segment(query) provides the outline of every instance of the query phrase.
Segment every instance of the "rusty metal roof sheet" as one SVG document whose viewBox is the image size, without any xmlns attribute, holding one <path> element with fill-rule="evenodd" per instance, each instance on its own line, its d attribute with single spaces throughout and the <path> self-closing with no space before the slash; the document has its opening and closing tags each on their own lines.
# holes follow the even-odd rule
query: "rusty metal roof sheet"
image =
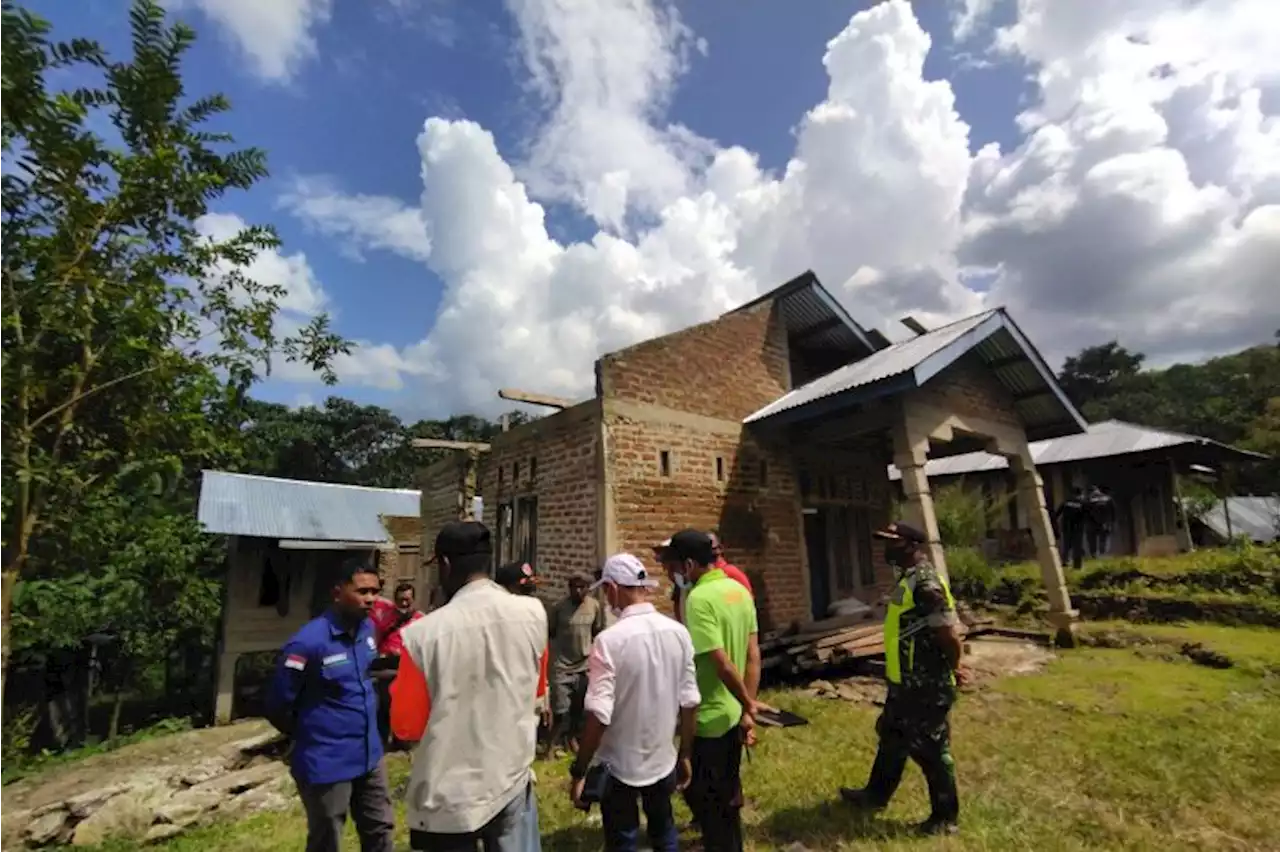
<svg viewBox="0 0 1280 852">
<path fill-rule="evenodd" d="M 420 492 L 413 490 L 387 489 L 289 479 L 207 470 L 203 473 L 197 517 L 208 533 L 282 539 L 380 543 L 391 539 L 381 520 L 385 516 L 418 516 L 420 511 Z"/>
<path fill-rule="evenodd" d="M 1087 424 L 1063 393 L 1051 371 L 1031 343 L 1003 309 L 997 308 L 960 320 L 890 346 L 798 387 L 747 417 L 744 422 L 755 423 L 773 419 L 802 420 L 888 394 L 900 393 L 923 385 L 967 353 L 974 352 L 1010 392 L 1030 437 L 1047 437 L 1082 432 Z"/>
<path fill-rule="evenodd" d="M 1191 445 L 1217 451 L 1225 455 L 1241 458 L 1265 459 L 1266 456 L 1226 445 L 1203 437 L 1156 429 L 1116 420 L 1110 420 L 1088 425 L 1086 433 L 1031 442 L 1029 448 L 1037 467 L 1056 464 L 1147 452 Z M 928 461 L 925 468 L 927 476 L 954 476 L 1008 468 L 1004 457 L 978 451 Z M 900 473 L 891 465 L 889 469 L 891 479 L 897 479 Z"/>
</svg>

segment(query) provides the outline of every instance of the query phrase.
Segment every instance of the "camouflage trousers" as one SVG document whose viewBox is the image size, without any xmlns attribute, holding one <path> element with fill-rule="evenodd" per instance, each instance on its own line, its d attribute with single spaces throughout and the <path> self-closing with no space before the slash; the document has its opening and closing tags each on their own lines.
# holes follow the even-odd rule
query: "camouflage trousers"
<svg viewBox="0 0 1280 852">
<path fill-rule="evenodd" d="M 906 694 L 890 692 L 877 725 L 879 745 L 865 793 L 878 806 L 887 805 L 899 786 L 908 760 L 912 760 L 919 765 L 926 779 L 932 811 L 930 818 L 955 822 L 960 814 L 954 764 L 950 750 L 950 731 L 948 717 L 954 697 L 951 689 L 934 692 Z"/>
</svg>

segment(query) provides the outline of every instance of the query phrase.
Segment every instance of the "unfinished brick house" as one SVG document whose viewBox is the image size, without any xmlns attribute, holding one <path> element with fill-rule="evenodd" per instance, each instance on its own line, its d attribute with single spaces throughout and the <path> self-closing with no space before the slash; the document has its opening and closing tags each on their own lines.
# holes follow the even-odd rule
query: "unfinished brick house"
<svg viewBox="0 0 1280 852">
<path fill-rule="evenodd" d="M 710 321 L 606 355 L 597 362 L 595 396 L 437 462 L 421 472 L 424 552 L 444 520 L 468 514 L 474 496 L 482 496 L 484 520 L 496 531 L 497 560 L 526 559 L 552 580 L 548 595 L 562 594 L 568 575 L 593 571 L 610 552 L 631 551 L 652 564 L 652 546 L 683 526 L 718 530 L 730 559 L 752 577 L 763 624 L 774 627 L 824 618 L 834 603 L 853 597 L 872 604 L 893 581 L 872 531 L 895 511 L 887 466 L 893 462 L 903 477 L 903 515 L 930 534 L 938 563 L 944 566 L 924 465 L 927 459 L 982 449 L 1005 456 L 1033 507 L 1031 524 L 1056 620 L 1067 626 L 1073 617 L 1028 441 L 1084 431 L 1084 423 L 1035 349 L 1003 310 L 993 310 L 935 329 L 895 345 L 855 322 L 809 272 L 763 297 Z"/>
</svg>

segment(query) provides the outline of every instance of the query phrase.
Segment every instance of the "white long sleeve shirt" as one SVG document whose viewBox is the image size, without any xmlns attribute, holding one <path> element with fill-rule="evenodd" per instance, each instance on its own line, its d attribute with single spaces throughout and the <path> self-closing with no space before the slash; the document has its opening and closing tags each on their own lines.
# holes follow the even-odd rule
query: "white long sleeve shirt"
<svg viewBox="0 0 1280 852">
<path fill-rule="evenodd" d="M 646 787 L 663 779 L 673 771 L 678 756 L 674 741 L 680 709 L 697 707 L 700 701 L 694 666 L 692 641 L 684 625 L 656 611 L 652 604 L 644 603 L 625 608 L 617 622 L 597 635 L 590 654 L 585 709 L 608 726 L 595 759 L 608 765 L 614 778 L 632 787 Z"/>
</svg>

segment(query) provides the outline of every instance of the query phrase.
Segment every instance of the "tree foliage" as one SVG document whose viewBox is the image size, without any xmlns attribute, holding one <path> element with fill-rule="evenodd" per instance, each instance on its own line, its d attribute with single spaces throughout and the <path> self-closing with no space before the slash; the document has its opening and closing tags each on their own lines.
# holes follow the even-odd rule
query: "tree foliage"
<svg viewBox="0 0 1280 852">
<path fill-rule="evenodd" d="M 1176 364 L 1164 369 L 1141 370 L 1145 357 L 1114 342 L 1089 348 L 1065 361 L 1060 377 L 1064 389 L 1091 422 L 1114 419 L 1211 438 L 1217 441 L 1272 455 L 1271 461 L 1232 470 L 1230 487 L 1237 491 L 1267 494 L 1280 492 L 1280 345 L 1259 345 L 1197 364 Z"/>
<path fill-rule="evenodd" d="M 275 358 L 306 362 L 332 382 L 331 358 L 349 348 L 321 315 L 302 328 L 281 334 L 275 319 L 283 288 L 255 281 L 243 273 L 258 253 L 279 244 L 272 229 L 252 226 L 224 241 L 209 239 L 198 222 L 224 194 L 249 188 L 268 173 L 264 152 L 235 146 L 233 138 L 208 127 L 230 104 L 219 94 L 191 98 L 182 83 L 181 64 L 196 35 L 185 25 L 167 23 L 162 8 L 151 0 L 136 0 L 131 7 L 132 56 L 115 61 L 93 40 L 53 41 L 47 22 L 6 0 L 3 5 L 3 311 L 3 546 L 6 632 L 14 583 L 32 583 L 20 591 L 23 635 L 54 643 L 79 641 L 82 626 L 110 624 L 136 652 L 174 639 L 175 618 L 197 616 L 206 624 L 217 590 L 191 575 L 208 545 L 192 522 L 195 471 L 238 456 L 243 395 Z M 76 81 L 73 88 L 57 89 L 56 81 Z M 50 585 L 71 575 L 77 582 Z"/>
</svg>

